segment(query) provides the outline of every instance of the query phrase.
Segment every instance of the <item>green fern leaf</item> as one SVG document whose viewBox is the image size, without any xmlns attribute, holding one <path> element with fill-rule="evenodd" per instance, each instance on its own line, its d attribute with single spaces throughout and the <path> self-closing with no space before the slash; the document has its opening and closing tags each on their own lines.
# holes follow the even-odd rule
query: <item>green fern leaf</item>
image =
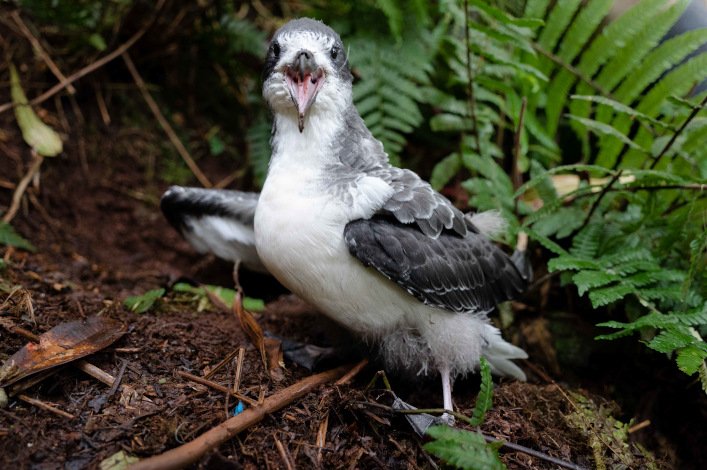
<svg viewBox="0 0 707 470">
<path fill-rule="evenodd" d="M 671 68 L 682 61 L 687 55 L 693 52 L 707 41 L 707 28 L 687 32 L 668 40 L 652 51 L 638 67 L 627 77 L 614 94 L 617 100 L 627 103 L 636 99 L 643 90 Z M 604 142 L 596 160 L 599 165 L 612 166 L 624 144 L 617 142 Z M 617 116 L 611 124 L 621 132 L 626 132 L 632 121 L 626 116 Z"/>
<path fill-rule="evenodd" d="M 270 142 L 272 130 L 272 125 L 265 116 L 260 116 L 260 118 L 255 120 L 247 132 L 246 139 L 248 146 L 250 164 L 253 169 L 255 182 L 261 187 L 265 180 L 271 154 L 271 147 Z"/>
<path fill-rule="evenodd" d="M 538 242 L 544 247 L 553 253 L 557 255 L 567 255 L 567 251 L 565 250 L 556 243 L 547 237 L 538 233 L 531 229 L 524 227 L 523 229 L 528 235 L 532 239 Z"/>
<path fill-rule="evenodd" d="M 705 343 L 703 341 L 699 346 L 693 345 L 680 349 L 677 354 L 676 362 L 680 370 L 689 375 L 696 373 L 702 367 L 704 367 L 705 361 L 707 358 L 707 347 L 704 347 Z"/>
<path fill-rule="evenodd" d="M 435 190 L 441 190 L 460 170 L 462 166 L 461 158 L 457 152 L 449 155 L 434 166 L 430 179 L 430 183 Z"/>
<path fill-rule="evenodd" d="M 586 271 L 581 271 L 573 276 L 572 279 L 576 286 L 577 286 L 579 295 L 583 295 L 591 289 L 604 286 L 606 285 L 620 280 L 621 276 L 615 273 L 611 273 L 603 271 L 594 271 L 584 270 Z"/>
<path fill-rule="evenodd" d="M 552 272 L 564 270 L 572 270 L 576 271 L 585 270 L 597 270 L 601 269 L 600 264 L 596 261 L 589 259 L 577 257 L 571 255 L 567 255 L 552 259 L 548 263 L 548 271 Z"/>
<path fill-rule="evenodd" d="M 527 0 L 524 15 L 527 18 L 544 18 L 548 6 L 551 0 Z"/>
<path fill-rule="evenodd" d="M 542 30 L 538 39 L 539 45 L 544 49 L 551 52 L 555 49 L 555 47 L 563 32 L 566 30 L 579 6 L 582 4 L 582 0 L 564 0 L 566 1 L 557 2 L 551 11 Z M 541 68 L 546 72 L 549 70 L 550 62 L 546 59 L 546 66 Z"/>
<path fill-rule="evenodd" d="M 457 429 L 445 426 L 431 426 L 426 432 L 434 440 L 423 445 L 425 450 L 438 457 L 448 464 L 457 468 L 472 470 L 500 470 L 506 468 L 499 458 L 497 448 L 492 445 L 487 444 L 483 436 L 478 433 Z"/>
<path fill-rule="evenodd" d="M 490 366 L 487 360 L 483 357 L 480 358 L 480 369 L 481 381 L 480 390 L 473 410 L 470 424 L 473 426 L 479 426 L 483 423 L 486 413 L 492 408 L 493 384 Z"/>
<path fill-rule="evenodd" d="M 608 136 L 615 138 L 632 148 L 647 154 L 651 153 L 636 143 L 627 136 L 608 124 L 591 119 L 572 114 L 565 115 L 573 121 L 578 123 L 585 128 L 593 132 L 601 137 Z"/>
<path fill-rule="evenodd" d="M 613 286 L 597 289 L 589 293 L 589 298 L 594 308 L 601 307 L 615 302 L 636 291 L 635 290 L 634 286 L 623 284 Z"/>
<path fill-rule="evenodd" d="M 586 259 L 593 259 L 598 253 L 602 235 L 604 229 L 603 224 L 597 223 L 592 223 L 588 225 L 574 237 L 572 249 L 570 251 L 574 257 L 575 256 Z"/>
<path fill-rule="evenodd" d="M 608 13 L 614 0 L 592 0 L 586 6 L 582 7 L 580 11 L 565 35 L 559 49 L 558 57 L 566 63 L 571 64 L 579 52 L 585 47 L 591 36 Z M 547 130 L 549 134 L 555 135 L 561 114 L 566 102 L 566 98 L 577 79 L 571 72 L 563 69 L 556 75 L 548 86 L 546 111 L 547 121 Z"/>
<path fill-rule="evenodd" d="M 36 252 L 36 248 L 28 241 L 16 232 L 12 226 L 8 223 L 0 221 L 0 245 L 11 246 L 32 252 Z"/>
<path fill-rule="evenodd" d="M 676 130 L 673 126 L 663 121 L 659 120 L 640 112 L 633 108 L 617 101 L 605 97 L 593 95 L 571 95 L 570 99 L 588 101 L 604 105 L 616 113 L 628 115 L 631 119 L 637 118 L 645 121 L 657 127 L 664 129 Z M 597 116 L 597 120 L 608 123 L 609 119 Z"/>
<path fill-rule="evenodd" d="M 648 347 L 659 352 L 666 353 L 670 353 L 677 349 L 685 347 L 694 343 L 696 339 L 686 328 L 668 328 L 670 329 L 663 330 L 648 343 Z"/>
</svg>

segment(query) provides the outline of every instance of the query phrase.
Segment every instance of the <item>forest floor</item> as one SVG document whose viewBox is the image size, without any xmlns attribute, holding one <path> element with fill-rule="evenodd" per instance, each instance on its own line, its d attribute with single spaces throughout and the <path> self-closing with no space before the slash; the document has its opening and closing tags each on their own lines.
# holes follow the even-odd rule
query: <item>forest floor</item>
<svg viewBox="0 0 707 470">
<path fill-rule="evenodd" d="M 116 342 L 86 359 L 120 381 L 120 387 L 110 387 L 68 365 L 23 393 L 30 397 L 52 405 L 72 416 L 63 416 L 10 396 L 8 405 L 0 410 L 0 468 L 95 468 L 118 451 L 140 458 L 159 454 L 194 438 L 232 416 L 238 399 L 184 377 L 184 372 L 203 377 L 226 357 L 244 347 L 239 393 L 256 402 L 314 373 L 288 361 L 278 375 L 269 376 L 235 316 L 171 291 L 174 281 L 186 279 L 233 288 L 230 265 L 195 253 L 165 221 L 157 204 L 166 185 L 153 178 L 141 143 L 163 139 L 160 135 L 145 136 L 138 129 L 112 127 L 89 134 L 71 134 L 64 155 L 44 161 L 39 177 L 32 184 L 12 225 L 38 249 L 33 253 L 0 246 L 6 265 L 0 272 L 0 362 L 28 343 L 16 328 L 40 334 L 61 323 L 98 315 L 118 320 L 128 331 Z M 694 448 L 704 444 L 705 430 L 688 420 L 672 433 L 668 425 L 656 428 L 662 418 L 636 397 L 624 411 L 614 402 L 617 377 L 635 380 L 618 364 L 595 385 L 559 370 L 546 327 L 537 307 L 517 304 L 518 328 L 505 333 L 528 349 L 532 358 L 521 365 L 530 376 L 527 384 L 496 379 L 493 406 L 480 430 L 486 434 L 588 468 L 700 467 Z M 379 380 L 368 388 L 380 367 L 374 358 L 348 385 L 325 384 L 247 429 L 199 460 L 200 468 L 436 468 L 441 463 L 421 449 L 425 440 L 416 435 L 403 417 L 386 410 L 392 399 Z M 242 272 L 241 281 L 247 296 L 265 299 L 267 308 L 255 315 L 261 327 L 275 335 L 324 346 L 356 342 L 268 277 Z M 31 156 L 9 112 L 0 116 L 0 207 L 8 207 L 15 184 L 26 171 Z M 440 407 L 441 393 L 437 378 L 408 378 L 390 375 L 393 390 L 403 399 L 419 407 Z M 160 286 L 168 292 L 153 310 L 138 315 L 125 307 L 122 300 Z M 453 397 L 460 412 L 470 415 L 479 386 L 478 377 L 469 377 L 456 382 Z M 509 468 L 560 468 L 555 464 L 519 451 L 502 448 L 501 457 Z M 209 379 L 223 386 L 233 386 L 236 366 L 232 360 Z M 353 365 L 358 359 L 347 357 L 331 365 Z M 218 163 L 206 171 L 220 172 Z"/>
</svg>

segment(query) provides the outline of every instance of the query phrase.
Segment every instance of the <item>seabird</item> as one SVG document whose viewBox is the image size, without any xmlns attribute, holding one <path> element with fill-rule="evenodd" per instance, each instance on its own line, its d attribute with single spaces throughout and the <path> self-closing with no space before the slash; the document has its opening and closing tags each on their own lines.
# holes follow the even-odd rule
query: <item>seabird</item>
<svg viewBox="0 0 707 470">
<path fill-rule="evenodd" d="M 284 25 L 273 36 L 265 62 L 263 94 L 273 113 L 272 155 L 265 183 L 256 208 L 254 222 L 256 248 L 263 265 L 285 286 L 331 318 L 379 346 L 386 367 L 421 374 L 440 373 L 442 381 L 444 409 L 452 410 L 451 379 L 475 370 L 484 355 L 495 372 L 524 380 L 525 374 L 511 360 L 528 357 L 523 350 L 503 340 L 498 329 L 491 325 L 486 315 L 498 303 L 521 295 L 528 281 L 514 261 L 488 239 L 474 223 L 412 171 L 391 166 L 382 145 L 369 131 L 352 102 L 352 76 L 344 47 L 338 34 L 320 21 L 299 18 Z"/>
</svg>

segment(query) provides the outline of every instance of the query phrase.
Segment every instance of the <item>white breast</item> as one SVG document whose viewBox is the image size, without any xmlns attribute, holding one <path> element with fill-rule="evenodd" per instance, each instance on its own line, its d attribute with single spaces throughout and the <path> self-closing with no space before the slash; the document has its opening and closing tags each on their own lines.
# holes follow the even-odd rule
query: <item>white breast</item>
<svg viewBox="0 0 707 470">
<path fill-rule="evenodd" d="M 369 336 L 383 328 L 393 328 L 406 312 L 405 306 L 417 303 L 408 293 L 373 270 L 365 267 L 348 252 L 343 236 L 345 226 L 351 220 L 371 216 L 389 196 L 392 188 L 378 178 L 362 177 L 350 192 L 349 205 L 325 190 L 326 179 L 317 166 L 292 158 L 274 161 L 261 194 L 255 216 L 255 232 L 258 254 L 269 271 L 290 290 L 319 308 L 322 312 L 351 329 Z M 390 307 L 391 299 L 401 299 L 395 306 Z M 380 305 L 388 305 L 383 314 Z"/>
</svg>

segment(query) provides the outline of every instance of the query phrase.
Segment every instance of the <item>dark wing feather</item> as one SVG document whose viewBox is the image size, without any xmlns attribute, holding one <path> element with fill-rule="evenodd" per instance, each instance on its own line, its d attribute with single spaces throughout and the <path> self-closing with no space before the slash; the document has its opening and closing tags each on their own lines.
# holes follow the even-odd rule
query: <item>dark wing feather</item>
<svg viewBox="0 0 707 470">
<path fill-rule="evenodd" d="M 227 216 L 235 219 L 240 223 L 252 229 L 259 194 L 255 193 L 230 190 L 225 190 L 172 186 L 163 195 L 160 202 L 160 206 L 163 213 L 173 227 L 181 232 L 184 227 L 186 219 L 190 217 L 217 216 Z"/>
<path fill-rule="evenodd" d="M 376 216 L 372 219 L 351 221 L 345 228 L 344 235 L 350 253 L 365 265 L 372 267 L 426 304 L 455 312 L 469 312 L 488 311 L 498 303 L 518 296 L 525 288 L 527 284 L 509 257 L 484 236 L 469 230 L 464 238 L 450 231 L 443 231 L 435 240 L 425 234 L 414 224 L 403 224 L 389 217 Z"/>
</svg>

